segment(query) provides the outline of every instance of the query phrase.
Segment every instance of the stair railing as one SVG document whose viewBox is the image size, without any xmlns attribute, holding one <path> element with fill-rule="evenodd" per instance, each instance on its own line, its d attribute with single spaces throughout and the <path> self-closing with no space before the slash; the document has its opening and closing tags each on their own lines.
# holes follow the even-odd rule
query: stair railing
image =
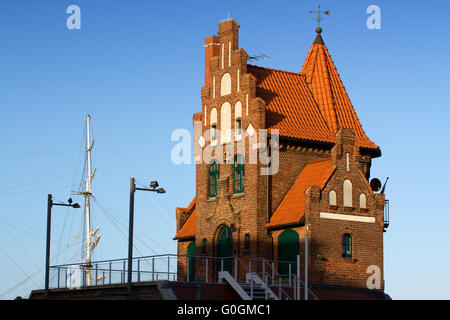
<svg viewBox="0 0 450 320">
<path fill-rule="evenodd" d="M 275 268 L 276 261 L 267 260 L 263 258 L 258 258 L 249 260 L 249 265 L 250 273 L 252 273 L 251 269 L 252 267 L 252 262 L 261 263 L 261 279 L 263 279 L 266 285 L 266 295 L 270 285 L 274 286 L 278 286 L 278 298 L 281 300 L 292 300 L 292 297 L 286 292 L 282 286 L 281 276 Z M 252 274 L 258 274 L 260 273 L 254 272 Z M 291 279 L 291 275 L 290 274 L 288 278 Z M 290 284 L 292 282 L 289 280 Z"/>
</svg>

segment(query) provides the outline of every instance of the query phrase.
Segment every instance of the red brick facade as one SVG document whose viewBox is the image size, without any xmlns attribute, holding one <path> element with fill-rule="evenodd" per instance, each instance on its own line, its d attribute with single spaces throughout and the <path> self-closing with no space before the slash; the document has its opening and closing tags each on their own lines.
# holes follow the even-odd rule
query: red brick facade
<svg viewBox="0 0 450 320">
<path fill-rule="evenodd" d="M 196 192 L 195 205 L 187 209 L 177 208 L 177 233 L 181 230 L 196 209 L 195 222 L 189 226 L 190 230 L 183 230 L 183 237 L 175 237 L 178 242 L 178 254 L 186 256 L 188 244 L 195 240 L 197 256 L 217 256 L 217 238 L 220 227 L 224 225 L 230 227 L 232 234 L 232 253 L 248 265 L 248 259 L 257 258 L 278 260 L 278 238 L 285 229 L 292 229 L 299 234 L 299 252 L 302 261 L 301 274 L 303 274 L 305 236 L 308 231 L 309 247 L 309 281 L 365 287 L 368 278 L 367 267 L 374 265 L 381 269 L 381 290 L 384 289 L 383 264 L 384 194 L 373 194 L 369 184 L 371 159 L 379 155 L 379 149 L 373 150 L 361 147 L 355 137 L 355 128 L 339 127 L 337 132 L 327 131 L 327 137 L 316 141 L 279 135 L 279 171 L 273 175 L 262 175 L 260 170 L 266 165 L 259 163 L 249 164 L 251 151 L 262 147 L 244 135 L 246 146 L 244 150 L 239 150 L 235 144 L 233 150 L 215 150 L 210 154 L 213 159 L 224 158 L 224 163 L 219 164 L 219 173 L 217 196 L 209 197 L 209 159 L 205 162 L 204 150 L 210 144 L 208 131 L 211 127 L 212 108 L 217 109 L 217 119 L 214 124 L 219 129 L 223 127 L 221 112 L 225 103 L 231 105 L 231 128 L 233 133 L 236 120 L 241 120 L 243 132 L 247 132 L 250 124 L 258 136 L 259 129 L 267 129 L 269 121 L 272 129 L 276 129 L 273 112 L 269 112 L 268 106 L 272 101 L 267 97 L 289 93 L 263 91 L 260 85 L 262 79 L 247 71 L 247 53 L 238 46 L 238 23 L 231 18 L 220 23 L 218 35 L 205 38 L 205 86 L 201 89 L 202 112 L 194 114 L 193 121 L 201 121 L 201 133 L 205 140 L 204 146 L 195 146 L 200 151 L 196 155 Z M 302 171 L 309 162 L 327 159 L 334 171 L 322 188 L 313 184 L 305 191 L 304 210 L 301 220 L 270 228 L 271 218 Z M 244 193 L 234 193 L 233 158 L 230 151 L 245 157 Z M 345 233 L 352 236 L 352 258 L 342 258 L 342 237 Z M 344 206 L 343 180 L 351 181 L 351 205 Z M 187 260 L 180 257 L 178 265 L 179 279 L 186 279 Z M 205 261 L 196 261 L 195 277 L 205 278 Z M 208 276 L 211 281 L 215 279 L 217 264 L 209 260 Z M 225 74 L 230 74 L 231 87 L 223 86 L 221 82 Z M 336 195 L 336 205 L 330 205 L 329 195 L 332 189 Z M 365 194 L 366 206 L 361 209 L 360 194 Z M 220 132 L 216 146 L 234 145 L 228 143 L 222 144 Z M 281 115 L 284 122 L 293 126 L 287 115 Z M 246 234 L 250 238 L 249 249 L 246 248 Z M 237 101 L 241 106 L 241 114 L 237 115 Z M 312 97 L 312 91 L 304 94 Z M 333 136 L 334 141 L 330 141 L 329 136 Z M 198 143 L 198 136 L 193 143 Z M 295 118 L 295 114 L 289 116 Z"/>
</svg>

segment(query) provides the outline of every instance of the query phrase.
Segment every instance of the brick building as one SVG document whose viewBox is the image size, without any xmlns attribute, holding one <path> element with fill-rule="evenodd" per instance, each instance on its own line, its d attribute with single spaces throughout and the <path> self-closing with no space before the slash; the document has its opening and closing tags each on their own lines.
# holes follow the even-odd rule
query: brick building
<svg viewBox="0 0 450 320">
<path fill-rule="evenodd" d="M 188 208 L 176 208 L 178 255 L 221 257 L 238 256 L 244 265 L 256 257 L 276 261 L 295 261 L 298 254 L 304 259 L 306 233 L 308 237 L 309 281 L 313 283 L 366 287 L 369 266 L 377 266 L 381 272 L 380 291 L 384 290 L 383 262 L 384 194 L 373 192 L 368 182 L 372 159 L 381 156 L 380 148 L 366 136 L 321 35 L 322 29 L 316 28 L 317 35 L 300 71 L 288 72 L 248 64 L 248 55 L 238 44 L 238 23 L 232 18 L 219 23 L 219 34 L 205 38 L 205 83 L 201 90 L 202 111 L 193 115 L 195 132 L 196 194 Z M 219 268 L 233 269 L 228 260 L 220 267 L 218 262 L 209 264 L 208 271 L 202 259 L 190 260 L 179 258 L 178 271 L 180 279 L 203 277 L 207 271 L 211 279 L 215 279 Z M 278 148 L 278 165 L 272 174 L 263 174 L 263 169 L 274 165 L 274 148 Z M 260 155 L 272 156 L 270 164 L 259 161 L 250 161 L 255 150 Z M 280 262 L 277 266 L 279 274 L 288 274 L 287 265 Z M 238 145 L 241 140 L 248 146 L 243 148 Z M 304 272 L 303 263 L 300 272 Z"/>
</svg>

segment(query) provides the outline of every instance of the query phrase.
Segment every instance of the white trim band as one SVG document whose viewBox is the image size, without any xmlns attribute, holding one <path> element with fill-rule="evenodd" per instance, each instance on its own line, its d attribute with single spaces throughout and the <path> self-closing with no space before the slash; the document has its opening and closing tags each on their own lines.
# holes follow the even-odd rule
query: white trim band
<svg viewBox="0 0 450 320">
<path fill-rule="evenodd" d="M 375 223 L 375 217 L 359 216 L 354 215 L 340 214 L 324 212 L 320 212 L 319 217 L 321 218 L 339 220 L 351 221 L 360 222 L 371 223 Z"/>
</svg>

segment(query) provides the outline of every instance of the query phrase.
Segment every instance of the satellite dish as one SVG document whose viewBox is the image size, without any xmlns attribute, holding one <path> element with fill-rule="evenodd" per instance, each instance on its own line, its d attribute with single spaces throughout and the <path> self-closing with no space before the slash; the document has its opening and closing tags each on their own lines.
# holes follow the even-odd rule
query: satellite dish
<svg viewBox="0 0 450 320">
<path fill-rule="evenodd" d="M 370 186 L 373 191 L 376 192 L 380 190 L 381 188 L 381 181 L 379 179 L 375 178 L 373 178 L 370 182 Z"/>
</svg>

